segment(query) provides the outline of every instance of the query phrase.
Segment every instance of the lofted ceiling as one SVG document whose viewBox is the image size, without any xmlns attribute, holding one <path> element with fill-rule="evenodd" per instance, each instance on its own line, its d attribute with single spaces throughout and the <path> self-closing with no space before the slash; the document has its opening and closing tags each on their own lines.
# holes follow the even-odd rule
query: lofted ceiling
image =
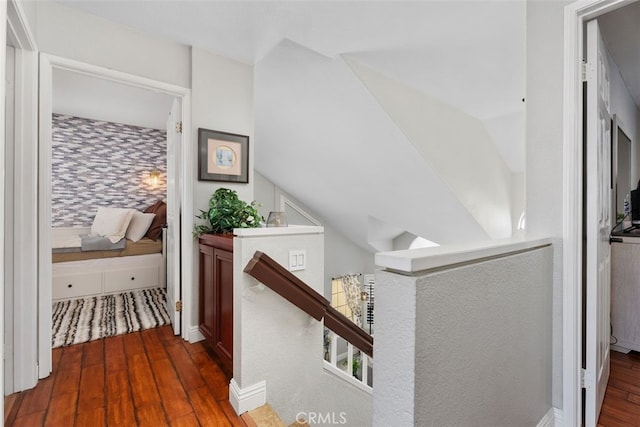
<svg viewBox="0 0 640 427">
<path fill-rule="evenodd" d="M 162 1 L 62 1 L 67 5 L 166 40 L 198 47 L 254 66 L 256 170 L 311 208 L 363 248 L 371 249 L 371 241 L 406 231 L 443 244 L 485 239 L 490 235 L 478 219 L 493 217 L 480 209 L 485 200 L 459 199 L 454 166 L 443 179 L 437 164 L 420 153 L 452 141 L 419 141 L 429 129 L 418 129 L 420 115 L 396 115 L 409 106 L 387 98 L 370 85 L 372 76 L 386 88 L 399 87 L 422 105 L 441 105 L 464 126 L 478 122 L 482 135 L 465 139 L 469 147 L 492 140 L 502 171 L 524 172 L 524 92 L 525 0 L 423 1 L 349 1 Z M 468 152 L 450 152 L 446 157 L 473 163 Z M 472 188 L 477 183 L 470 178 L 461 185 Z M 489 212 L 504 212 L 503 206 L 493 205 Z"/>
<path fill-rule="evenodd" d="M 196 46 L 252 65 L 257 63 L 284 40 L 289 40 L 328 57 L 347 54 L 373 69 L 443 101 L 481 120 L 488 122 L 497 147 L 512 171 L 524 172 L 524 132 L 521 124 L 505 133 L 501 126 L 513 128 L 514 120 L 523 124 L 524 72 L 524 32 L 525 0 L 417 1 L 201 1 L 182 0 L 170 1 L 93 1 L 62 1 L 62 3 L 144 32 L 187 45 Z"/>
</svg>

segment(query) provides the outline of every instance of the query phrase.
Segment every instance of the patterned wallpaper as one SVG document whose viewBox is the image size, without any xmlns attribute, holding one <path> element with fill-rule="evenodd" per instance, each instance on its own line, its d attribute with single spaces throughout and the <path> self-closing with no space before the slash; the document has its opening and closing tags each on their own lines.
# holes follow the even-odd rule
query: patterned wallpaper
<svg viewBox="0 0 640 427">
<path fill-rule="evenodd" d="M 62 115 L 53 114 L 52 167 L 52 227 L 90 226 L 98 206 L 144 209 L 158 200 L 166 198 L 166 131 L 139 127 Z M 155 167 L 160 173 L 159 184 L 153 188 L 148 175 Z"/>
</svg>

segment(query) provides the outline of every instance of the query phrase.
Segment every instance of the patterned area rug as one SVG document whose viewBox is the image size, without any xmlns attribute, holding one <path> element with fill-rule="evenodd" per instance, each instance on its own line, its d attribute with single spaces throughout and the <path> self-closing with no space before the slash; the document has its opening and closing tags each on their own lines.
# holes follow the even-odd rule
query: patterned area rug
<svg viewBox="0 0 640 427">
<path fill-rule="evenodd" d="M 170 323 L 169 317 L 166 310 L 166 297 L 165 290 L 161 288 L 154 288 L 134 291 L 120 294 L 100 296 L 67 301 L 53 302 L 52 348 L 86 342 L 107 337 L 165 325 Z"/>
</svg>

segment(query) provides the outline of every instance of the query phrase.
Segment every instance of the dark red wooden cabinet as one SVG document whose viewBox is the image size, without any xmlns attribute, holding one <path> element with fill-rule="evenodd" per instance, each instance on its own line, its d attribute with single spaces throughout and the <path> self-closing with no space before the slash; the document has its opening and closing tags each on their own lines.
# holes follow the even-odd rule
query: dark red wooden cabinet
<svg viewBox="0 0 640 427">
<path fill-rule="evenodd" d="M 207 343 L 225 367 L 232 372 L 233 360 L 233 235 L 205 235 L 200 236 L 199 243 L 199 328 Z"/>
</svg>

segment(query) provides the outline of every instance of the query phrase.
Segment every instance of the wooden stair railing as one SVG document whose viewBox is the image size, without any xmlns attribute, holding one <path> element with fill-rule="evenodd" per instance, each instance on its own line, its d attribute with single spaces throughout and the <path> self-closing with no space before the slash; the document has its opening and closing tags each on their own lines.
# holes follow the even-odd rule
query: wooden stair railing
<svg viewBox="0 0 640 427">
<path fill-rule="evenodd" d="M 330 305 L 329 301 L 277 262 L 264 253 L 257 251 L 245 267 L 244 272 L 250 275 L 317 320 L 324 318 L 324 323 L 326 327 L 349 342 L 369 356 L 373 358 L 373 338 L 350 320 Z"/>
</svg>

